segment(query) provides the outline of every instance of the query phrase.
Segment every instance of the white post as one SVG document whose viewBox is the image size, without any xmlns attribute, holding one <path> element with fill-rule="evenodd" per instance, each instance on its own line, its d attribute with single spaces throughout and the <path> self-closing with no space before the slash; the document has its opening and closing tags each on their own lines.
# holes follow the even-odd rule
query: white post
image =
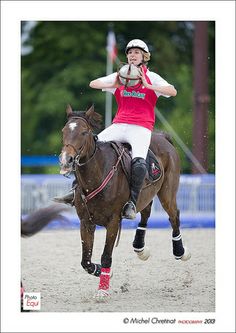
<svg viewBox="0 0 236 333">
<path fill-rule="evenodd" d="M 105 113 L 105 127 L 107 127 L 111 124 L 112 120 L 112 93 L 108 92 L 106 92 L 106 96 Z M 107 60 L 106 75 L 112 74 L 113 70 L 113 64 L 111 58 L 109 54 L 109 52 L 107 52 Z"/>
</svg>

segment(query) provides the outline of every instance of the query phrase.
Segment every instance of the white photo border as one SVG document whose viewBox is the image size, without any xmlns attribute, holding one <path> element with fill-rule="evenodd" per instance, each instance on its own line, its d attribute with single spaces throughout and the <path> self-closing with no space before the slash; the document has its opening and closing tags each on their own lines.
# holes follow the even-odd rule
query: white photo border
<svg viewBox="0 0 236 333">
<path fill-rule="evenodd" d="M 4 332 L 32 332 L 36 331 L 47 332 L 107 332 L 146 331 L 157 331 L 155 325 L 146 327 L 128 326 L 123 324 L 123 318 L 129 314 L 115 313 L 36 313 L 20 313 L 17 301 L 19 297 L 20 255 L 20 174 L 20 116 L 21 112 L 20 83 L 21 78 L 20 59 L 20 26 L 22 21 L 61 20 L 76 21 L 83 20 L 94 21 L 102 20 L 106 21 L 127 20 L 183 21 L 203 20 L 216 22 L 216 176 L 216 313 L 207 313 L 207 317 L 216 318 L 216 323 L 213 327 L 207 326 L 208 331 L 234 332 L 235 304 L 235 210 L 235 59 L 235 1 L 146 1 L 142 7 L 142 2 L 124 1 L 2 1 L 1 6 L 1 114 L 1 221 L 1 237 L 2 255 L 1 260 L 2 268 L 1 272 L 2 306 L 2 327 Z M 161 327 L 162 332 L 191 332 L 205 332 L 207 327 L 172 327 Z M 184 318 L 199 319 L 204 317 L 204 313 L 186 313 Z M 171 313 L 171 317 L 179 318 L 179 313 Z"/>
</svg>

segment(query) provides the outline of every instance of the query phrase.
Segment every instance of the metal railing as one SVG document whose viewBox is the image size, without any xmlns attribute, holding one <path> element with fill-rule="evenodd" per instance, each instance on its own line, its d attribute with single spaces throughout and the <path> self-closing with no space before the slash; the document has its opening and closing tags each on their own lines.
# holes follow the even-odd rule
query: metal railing
<svg viewBox="0 0 236 333">
<path fill-rule="evenodd" d="M 27 214 L 41 207 L 47 206 L 51 203 L 54 196 L 60 196 L 66 193 L 71 187 L 73 179 L 68 179 L 59 175 L 22 175 L 21 192 L 21 210 L 22 214 Z M 215 179 L 213 174 L 208 177 L 185 175 L 180 176 L 180 184 L 177 196 L 177 204 L 181 212 L 188 213 L 214 213 L 215 209 Z M 157 197 L 155 197 L 153 204 L 152 215 L 164 211 Z"/>
</svg>

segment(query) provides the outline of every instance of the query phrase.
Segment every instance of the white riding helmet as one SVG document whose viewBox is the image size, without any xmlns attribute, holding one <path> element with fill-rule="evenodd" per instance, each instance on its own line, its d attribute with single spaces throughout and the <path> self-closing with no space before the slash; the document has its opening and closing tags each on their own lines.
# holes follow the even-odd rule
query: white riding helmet
<svg viewBox="0 0 236 333">
<path fill-rule="evenodd" d="M 142 50 L 147 53 L 149 53 L 149 50 L 147 45 L 146 44 L 146 43 L 139 39 L 133 39 L 135 40 L 131 40 L 127 45 L 125 51 L 126 55 L 128 53 L 129 49 L 134 48 L 138 48 Z"/>
</svg>

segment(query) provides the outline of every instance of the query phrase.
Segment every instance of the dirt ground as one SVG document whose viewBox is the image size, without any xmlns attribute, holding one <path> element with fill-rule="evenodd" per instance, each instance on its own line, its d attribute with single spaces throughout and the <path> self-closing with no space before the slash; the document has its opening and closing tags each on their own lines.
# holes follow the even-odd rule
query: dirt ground
<svg viewBox="0 0 236 333">
<path fill-rule="evenodd" d="M 94 296 L 98 286 L 99 279 L 86 273 L 80 265 L 81 257 L 81 243 L 79 230 L 56 230 L 44 231 L 30 238 L 22 239 L 22 249 L 21 271 L 23 284 L 27 292 L 41 292 L 41 312 L 215 312 L 215 229 L 189 229 L 182 229 L 183 242 L 187 245 L 193 257 L 188 262 L 176 261 L 172 254 L 171 229 L 148 229 L 146 237 L 146 245 L 150 248 L 151 256 L 146 262 L 139 260 L 132 248 L 132 243 L 135 230 L 122 230 L 119 246 L 113 250 L 113 276 L 111 280 L 111 294 L 108 301 L 104 303 L 97 303 Z M 99 263 L 105 240 L 105 230 L 96 230 L 93 257 L 93 262 Z"/>
</svg>

